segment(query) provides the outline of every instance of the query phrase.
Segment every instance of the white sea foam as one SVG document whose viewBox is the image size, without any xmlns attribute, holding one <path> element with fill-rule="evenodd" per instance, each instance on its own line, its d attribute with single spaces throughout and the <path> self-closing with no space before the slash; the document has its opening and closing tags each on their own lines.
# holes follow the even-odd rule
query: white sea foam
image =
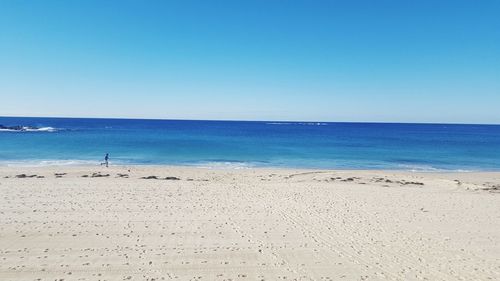
<svg viewBox="0 0 500 281">
<path fill-rule="evenodd" d="M 42 128 L 33 129 L 32 131 L 48 132 L 52 132 L 57 131 L 57 129 L 52 127 L 40 127 Z M 29 129 L 28 131 L 30 131 Z"/>
<path fill-rule="evenodd" d="M 203 161 L 205 162 L 201 162 L 188 165 L 190 166 L 194 166 L 199 168 L 216 169 L 247 169 L 259 166 L 254 163 L 249 162 L 245 162 L 223 161 Z"/>
<path fill-rule="evenodd" d="M 36 128 L 24 126 L 19 129 L 0 129 L 0 132 L 54 132 L 58 130 L 58 129 L 51 127 L 46 127 Z"/>
<path fill-rule="evenodd" d="M 294 123 L 280 122 L 269 122 L 265 124 L 270 125 L 289 125 Z"/>
<path fill-rule="evenodd" d="M 17 167 L 33 167 L 54 166 L 72 166 L 95 165 L 99 165 L 99 161 L 81 160 L 4 160 L 0 162 L 0 166 Z"/>
<path fill-rule="evenodd" d="M 417 165 L 399 164 L 397 167 L 401 169 L 413 172 L 473 172 L 473 170 L 453 169 L 446 169 L 438 168 L 428 165 Z"/>
</svg>

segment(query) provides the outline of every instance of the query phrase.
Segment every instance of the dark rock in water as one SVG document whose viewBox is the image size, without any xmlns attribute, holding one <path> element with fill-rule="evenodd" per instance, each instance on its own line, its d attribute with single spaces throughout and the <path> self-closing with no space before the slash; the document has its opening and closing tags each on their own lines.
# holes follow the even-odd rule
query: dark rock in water
<svg viewBox="0 0 500 281">
<path fill-rule="evenodd" d="M 176 177 L 165 177 L 165 180 L 180 180 L 180 178 Z"/>
<path fill-rule="evenodd" d="M 28 126 L 8 126 L 0 125 L 0 130 L 4 130 L 19 131 L 23 131 L 36 130 L 40 129 L 40 128 Z"/>
</svg>

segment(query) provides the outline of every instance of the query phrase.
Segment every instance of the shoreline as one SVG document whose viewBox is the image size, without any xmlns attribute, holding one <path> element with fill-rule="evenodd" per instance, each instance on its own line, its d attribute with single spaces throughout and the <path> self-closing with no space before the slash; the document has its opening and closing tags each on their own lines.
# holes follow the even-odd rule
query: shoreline
<svg viewBox="0 0 500 281">
<path fill-rule="evenodd" d="M 361 172 L 365 171 L 382 172 L 397 172 L 420 173 L 441 173 L 445 174 L 452 173 L 500 173 L 500 168 L 496 169 L 444 169 L 431 167 L 425 168 L 388 168 L 384 169 L 370 168 L 357 168 L 347 167 L 343 168 L 337 167 L 332 168 L 312 167 L 305 166 L 301 167 L 293 166 L 271 166 L 259 165 L 249 166 L 236 164 L 244 164 L 247 162 L 212 162 L 213 165 L 207 164 L 152 164 L 130 163 L 109 164 L 109 168 L 141 167 L 162 168 L 195 168 L 219 170 L 244 170 L 249 169 L 266 170 L 304 170 L 309 171 L 313 170 L 330 171 L 357 171 Z M 99 164 L 92 164 L 94 161 L 80 160 L 61 160 L 69 162 L 66 164 L 55 163 L 60 160 L 42 160 L 38 162 L 54 162 L 54 164 L 27 164 L 31 160 L 23 160 L 23 163 L 17 162 L 6 162 L 0 163 L 0 169 L 7 168 L 48 168 L 53 167 L 66 168 L 100 168 Z M 75 162 L 84 162 L 82 163 L 73 163 Z"/>
</svg>

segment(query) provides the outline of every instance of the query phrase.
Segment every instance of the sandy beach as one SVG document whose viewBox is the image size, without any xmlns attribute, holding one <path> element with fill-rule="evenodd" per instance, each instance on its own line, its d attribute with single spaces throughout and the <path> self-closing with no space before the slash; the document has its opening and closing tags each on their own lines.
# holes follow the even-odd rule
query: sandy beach
<svg viewBox="0 0 500 281">
<path fill-rule="evenodd" d="M 277 169 L 215 169 L 159 166 L 101 167 L 0 167 L 0 280 L 500 280 L 500 173 L 425 173 L 390 171 L 333 171 Z"/>
</svg>

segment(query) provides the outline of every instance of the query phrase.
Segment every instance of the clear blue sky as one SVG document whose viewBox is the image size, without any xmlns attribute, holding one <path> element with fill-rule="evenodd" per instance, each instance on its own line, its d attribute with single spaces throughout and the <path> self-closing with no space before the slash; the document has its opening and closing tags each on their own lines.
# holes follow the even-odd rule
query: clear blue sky
<svg viewBox="0 0 500 281">
<path fill-rule="evenodd" d="M 1 0 L 0 5 L 0 116 L 130 117 L 135 118 L 348 121 L 494 123 L 500 123 L 500 1 L 492 0 L 416 1 L 412 0 L 376 1 L 284 1 L 233 1 L 138 1 L 43 1 Z"/>
</svg>

